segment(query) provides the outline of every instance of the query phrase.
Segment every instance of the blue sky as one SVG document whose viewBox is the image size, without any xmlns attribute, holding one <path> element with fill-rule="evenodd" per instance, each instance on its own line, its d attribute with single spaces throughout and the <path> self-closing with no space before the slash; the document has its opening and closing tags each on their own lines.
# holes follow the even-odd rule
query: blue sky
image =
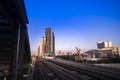
<svg viewBox="0 0 120 80">
<path fill-rule="evenodd" d="M 120 32 L 120 0 L 24 0 L 28 16 L 29 22 L 28 26 L 29 34 L 31 49 L 32 51 L 37 50 L 38 45 L 40 44 L 41 38 L 41 37 L 45 35 L 45 28 L 50 26 L 55 34 L 56 51 L 57 50 L 68 50 L 75 49 L 76 46 L 84 50 L 94 49 L 97 48 L 96 42 L 100 40 L 106 41 L 107 40 L 112 41 L 114 46 L 120 46 L 120 36 L 119 38 Z"/>
</svg>

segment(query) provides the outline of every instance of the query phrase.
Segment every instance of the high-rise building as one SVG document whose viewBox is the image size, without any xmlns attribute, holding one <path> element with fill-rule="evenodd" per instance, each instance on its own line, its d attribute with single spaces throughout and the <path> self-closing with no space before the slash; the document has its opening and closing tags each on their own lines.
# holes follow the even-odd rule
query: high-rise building
<svg viewBox="0 0 120 80">
<path fill-rule="evenodd" d="M 46 36 L 42 38 L 42 41 L 39 47 L 38 48 L 38 56 L 45 57 L 54 57 L 55 55 L 55 38 L 54 34 L 51 29 L 52 28 L 46 28 Z"/>
<path fill-rule="evenodd" d="M 97 44 L 98 49 L 103 48 L 112 47 L 112 42 L 110 41 L 103 41 L 105 42 L 101 41 L 98 41 Z"/>
<path fill-rule="evenodd" d="M 52 28 L 46 28 L 46 53 L 50 56 L 54 56 L 55 50 L 55 39 L 54 34 L 51 29 Z"/>
<path fill-rule="evenodd" d="M 45 52 L 46 42 L 46 38 L 44 37 L 42 37 L 42 40 L 39 47 L 38 48 L 38 56 L 42 57 L 43 55 L 44 57 Z"/>
<path fill-rule="evenodd" d="M 51 28 L 46 28 L 46 54 L 47 52 L 48 54 L 51 49 Z"/>
</svg>

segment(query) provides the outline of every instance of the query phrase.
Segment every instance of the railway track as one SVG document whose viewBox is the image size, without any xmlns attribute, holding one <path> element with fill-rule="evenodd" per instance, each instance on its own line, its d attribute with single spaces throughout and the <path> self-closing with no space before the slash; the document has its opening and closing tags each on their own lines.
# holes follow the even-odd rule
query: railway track
<svg viewBox="0 0 120 80">
<path fill-rule="evenodd" d="M 120 72 L 117 72 L 116 69 L 115 72 L 113 68 L 111 72 L 109 68 L 108 71 L 105 67 L 105 69 L 100 67 L 83 64 L 79 64 L 71 62 L 62 61 L 50 60 L 43 59 L 40 59 L 36 62 L 36 66 L 34 70 L 36 71 L 36 74 L 32 74 L 35 76 L 31 79 L 34 80 L 120 80 L 120 76 L 119 78 Z M 36 78 L 36 75 L 40 77 Z"/>
<path fill-rule="evenodd" d="M 40 71 L 43 76 L 42 80 L 97 80 L 87 75 L 85 75 L 81 73 L 68 68 L 68 69 L 59 65 L 57 65 L 51 62 L 44 59 L 39 59 L 41 60 L 37 62 L 37 65 L 39 65 L 39 71 L 40 69 L 39 73 Z"/>
<path fill-rule="evenodd" d="M 120 73 L 120 72 L 115 71 L 117 70 L 113 71 L 115 70 L 105 69 L 107 68 L 103 69 L 105 68 L 100 68 L 96 66 L 84 65 L 83 63 L 82 65 L 69 62 L 58 61 L 52 60 L 48 60 L 48 61 L 60 66 L 62 66 L 62 67 L 76 71 L 90 76 L 93 77 L 98 80 L 120 80 L 120 75 L 119 77 Z"/>
<path fill-rule="evenodd" d="M 42 65 L 46 66 L 48 70 L 49 69 L 49 71 L 51 71 L 51 74 L 54 74 L 55 76 L 54 77 L 58 77 L 59 80 L 77 80 L 74 77 L 70 76 L 68 74 L 66 74 L 68 72 L 62 68 L 63 68 L 56 66 L 55 64 L 46 61 L 41 61 Z M 49 73 L 48 71 L 45 70 L 47 73 Z M 63 71 L 65 71 L 64 73 Z M 48 78 L 49 76 L 47 76 Z M 63 71 L 62 70 L 63 70 Z M 66 72 L 66 73 L 65 72 Z"/>
<path fill-rule="evenodd" d="M 55 70 L 52 66 L 51 68 L 52 65 L 48 64 L 46 61 L 42 60 L 40 62 L 39 60 L 39 65 L 44 76 L 44 80 L 66 80 L 62 78 L 64 78 L 64 76 L 62 74 L 57 72 L 58 70 L 57 71 L 55 67 Z"/>
<path fill-rule="evenodd" d="M 59 76 L 61 79 L 59 80 L 84 80 L 81 78 L 84 78 L 81 76 L 85 76 L 84 77 L 87 76 L 86 77 L 86 80 L 95 80 L 91 78 L 91 77 L 84 75 L 75 71 L 64 68 L 60 66 L 47 61 L 42 63 L 45 64 L 47 66 L 49 67 L 47 68 L 51 68 L 51 71 L 57 75 L 55 76 Z M 85 78 L 84 79 L 85 80 Z"/>
</svg>

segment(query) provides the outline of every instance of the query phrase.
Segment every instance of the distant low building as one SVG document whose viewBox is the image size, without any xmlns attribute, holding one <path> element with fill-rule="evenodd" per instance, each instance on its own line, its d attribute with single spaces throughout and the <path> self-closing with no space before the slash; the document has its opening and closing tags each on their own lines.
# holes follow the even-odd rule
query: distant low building
<svg viewBox="0 0 120 80">
<path fill-rule="evenodd" d="M 120 58 L 120 48 L 118 47 L 108 47 L 110 48 L 106 47 L 108 48 L 103 48 L 92 50 L 90 50 L 84 53 L 86 53 L 86 58 L 84 59 L 89 60 L 108 60 L 114 58 Z"/>
<path fill-rule="evenodd" d="M 104 48 L 98 49 L 100 52 L 102 56 L 102 59 L 108 59 L 115 58 L 119 58 L 120 56 L 120 48 L 118 47 L 111 47 L 107 48 Z"/>
<path fill-rule="evenodd" d="M 97 44 L 98 50 L 101 55 L 101 57 L 104 61 L 104 59 L 119 58 L 120 56 L 120 48 L 118 47 L 116 47 L 112 46 L 112 42 L 110 41 L 103 41 L 105 42 L 101 41 L 98 41 Z"/>
<path fill-rule="evenodd" d="M 89 61 L 94 61 L 101 60 L 101 55 L 99 50 L 95 49 L 96 50 L 90 50 L 86 52 L 85 51 L 86 57 L 87 58 L 83 58 Z"/>
<path fill-rule="evenodd" d="M 118 47 L 118 51 L 119 57 L 120 59 L 120 47 Z"/>
</svg>

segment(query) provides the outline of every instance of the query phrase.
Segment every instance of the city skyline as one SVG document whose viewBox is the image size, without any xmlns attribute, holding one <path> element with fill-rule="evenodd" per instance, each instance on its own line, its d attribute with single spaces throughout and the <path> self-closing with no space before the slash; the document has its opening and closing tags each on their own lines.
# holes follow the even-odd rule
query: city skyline
<svg viewBox="0 0 120 80">
<path fill-rule="evenodd" d="M 120 32 L 119 33 L 120 27 L 120 10 L 119 0 L 97 0 L 99 1 L 93 0 L 84 0 L 86 1 L 78 0 L 65 0 L 56 1 L 52 0 L 50 1 L 44 0 L 38 1 L 40 0 L 33 1 L 25 0 L 25 3 L 29 20 L 28 29 L 29 30 L 30 42 L 32 51 L 37 50 L 38 45 L 40 44 L 41 38 L 44 34 L 45 31 L 43 30 L 47 27 L 52 27 L 50 28 L 54 31 L 56 39 L 56 50 L 70 50 L 75 48 L 76 46 L 82 49 L 87 50 L 97 48 L 96 42 L 100 40 L 105 41 L 112 41 L 114 46 L 120 46 L 120 40 L 119 36 Z"/>
</svg>

